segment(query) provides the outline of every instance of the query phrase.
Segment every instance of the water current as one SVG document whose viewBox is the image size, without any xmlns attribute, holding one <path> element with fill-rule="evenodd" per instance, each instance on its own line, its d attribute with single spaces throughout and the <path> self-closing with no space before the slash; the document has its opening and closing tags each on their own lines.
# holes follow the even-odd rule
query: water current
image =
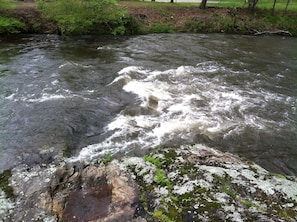
<svg viewBox="0 0 297 222">
<path fill-rule="evenodd" d="M 55 153 L 65 148 L 72 153 L 72 160 L 80 159 L 89 160 L 109 152 L 136 155 L 150 148 L 200 143 L 247 158 L 259 164 L 270 171 L 290 175 L 297 175 L 297 39 L 284 37 L 262 37 L 216 34 L 152 34 L 154 35 L 123 37 L 106 37 L 84 36 L 69 38 L 63 38 L 53 35 L 35 35 L 0 38 L 0 172 L 23 162 L 30 164 L 49 160 L 41 156 L 42 150 L 50 149 Z"/>
</svg>

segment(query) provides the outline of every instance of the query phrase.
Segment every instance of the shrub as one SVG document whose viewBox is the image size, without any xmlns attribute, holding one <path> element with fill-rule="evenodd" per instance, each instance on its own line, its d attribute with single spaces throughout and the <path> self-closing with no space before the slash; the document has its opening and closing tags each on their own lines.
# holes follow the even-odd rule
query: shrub
<svg viewBox="0 0 297 222">
<path fill-rule="evenodd" d="M 154 33 L 173 33 L 174 31 L 174 30 L 171 26 L 164 24 L 155 24 L 151 27 L 149 32 Z"/>
<path fill-rule="evenodd" d="M 3 9 L 11 9 L 12 7 L 12 5 L 10 1 L 6 0 L 0 0 L 0 10 Z"/>
<path fill-rule="evenodd" d="M 19 33 L 21 30 L 26 25 L 20 21 L 14 18 L 11 18 L 0 16 L 0 34 L 10 34 Z"/>
<path fill-rule="evenodd" d="M 97 33 L 104 34 L 125 34 L 126 30 L 125 25 L 129 22 L 130 18 L 127 12 L 124 8 L 115 5 L 116 0 L 38 0 L 39 8 L 45 15 L 47 17 L 56 21 L 58 25 L 58 28 L 62 34 L 93 34 Z"/>
</svg>

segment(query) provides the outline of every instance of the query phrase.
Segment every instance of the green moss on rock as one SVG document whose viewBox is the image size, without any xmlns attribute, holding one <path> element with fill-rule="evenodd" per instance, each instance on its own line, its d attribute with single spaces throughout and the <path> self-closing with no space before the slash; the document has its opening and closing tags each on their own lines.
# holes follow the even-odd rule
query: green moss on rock
<svg viewBox="0 0 297 222">
<path fill-rule="evenodd" d="M 266 220 L 276 220 L 295 221 L 297 217 L 297 202 L 294 198 L 297 194 L 297 182 L 296 178 L 286 179 L 286 177 L 272 174 L 254 163 L 239 158 L 239 157 L 200 145 L 184 146 L 176 148 L 164 148 L 157 150 L 150 155 L 144 157 L 141 167 L 134 167 L 132 172 L 140 183 L 141 199 L 147 213 L 153 217 L 155 221 L 200 221 L 204 220 L 209 221 L 238 221 L 245 220 L 249 221 Z M 150 183 L 144 182 L 140 172 L 145 172 L 155 179 Z M 149 171 L 144 169 L 152 165 L 155 167 Z"/>
<path fill-rule="evenodd" d="M 0 187 L 5 193 L 8 198 L 13 199 L 14 199 L 14 196 L 13 189 L 9 184 L 9 180 L 12 175 L 11 170 L 4 170 L 6 171 L 2 171 L 4 172 L 0 174 Z"/>
</svg>

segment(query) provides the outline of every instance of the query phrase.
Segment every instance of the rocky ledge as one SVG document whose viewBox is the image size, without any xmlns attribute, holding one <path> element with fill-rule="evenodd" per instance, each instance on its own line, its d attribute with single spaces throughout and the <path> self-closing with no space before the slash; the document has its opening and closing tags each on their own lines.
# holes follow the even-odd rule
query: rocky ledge
<svg viewBox="0 0 297 222">
<path fill-rule="evenodd" d="M 0 220 L 7 221 L 124 221 L 265 221 L 297 221 L 297 178 L 271 173 L 256 164 L 233 155 L 200 145 L 175 148 L 156 149 L 149 155 L 142 157 L 125 157 L 119 160 L 108 161 L 107 157 L 89 164 L 60 159 L 50 164 L 30 167 L 23 165 L 1 174 L 0 207 Z"/>
</svg>

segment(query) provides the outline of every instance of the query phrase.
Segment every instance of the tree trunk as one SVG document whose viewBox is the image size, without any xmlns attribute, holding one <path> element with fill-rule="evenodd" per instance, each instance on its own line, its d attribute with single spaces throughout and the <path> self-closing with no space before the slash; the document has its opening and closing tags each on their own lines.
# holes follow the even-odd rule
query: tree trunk
<svg viewBox="0 0 297 222">
<path fill-rule="evenodd" d="M 207 0 L 202 0 L 200 5 L 200 9 L 205 9 L 206 7 Z"/>
<path fill-rule="evenodd" d="M 273 6 L 272 9 L 272 16 L 274 13 L 276 2 L 278 0 L 274 0 Z"/>
<path fill-rule="evenodd" d="M 249 8 L 249 9 L 254 10 L 258 2 L 258 0 L 248 0 Z"/>
<path fill-rule="evenodd" d="M 285 6 L 285 11 L 287 11 L 288 7 L 289 4 L 291 0 L 287 0 L 286 7 Z"/>
</svg>

